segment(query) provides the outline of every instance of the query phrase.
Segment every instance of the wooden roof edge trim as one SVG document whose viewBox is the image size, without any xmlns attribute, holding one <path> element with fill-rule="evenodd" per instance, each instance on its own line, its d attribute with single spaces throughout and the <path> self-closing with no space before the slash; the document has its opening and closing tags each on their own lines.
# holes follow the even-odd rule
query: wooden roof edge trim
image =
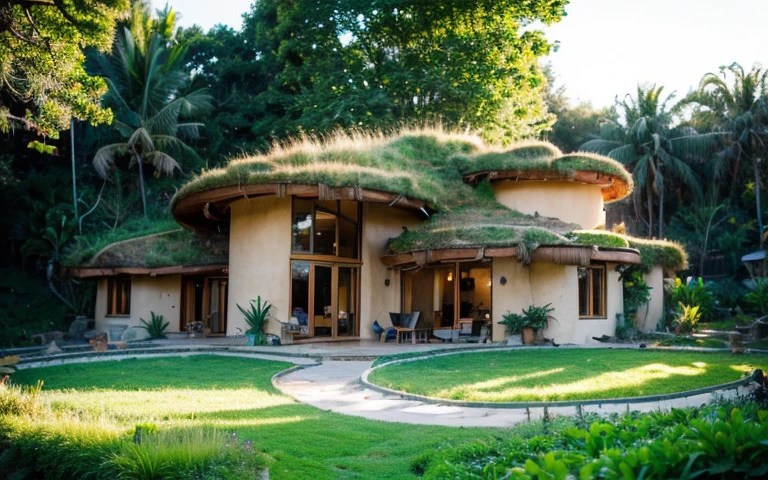
<svg viewBox="0 0 768 480">
<path fill-rule="evenodd" d="M 62 275 L 66 275 L 76 278 L 88 278 L 105 277 L 125 275 L 143 275 L 158 276 L 178 274 L 228 273 L 228 265 L 190 266 L 178 266 L 152 268 L 138 267 L 66 267 L 62 269 Z"/>
<path fill-rule="evenodd" d="M 615 263 L 636 264 L 642 263 L 638 250 L 627 248 L 605 248 L 586 245 L 542 245 L 533 252 L 531 257 L 532 261 L 539 263 L 551 263 L 563 265 L 574 265 L 583 266 L 588 265 L 593 261 L 603 261 Z M 381 260 L 385 266 L 391 268 L 412 265 L 421 265 L 453 260 L 457 261 L 478 260 L 486 258 L 518 257 L 518 247 L 477 247 L 433 249 L 382 255 Z"/>
<path fill-rule="evenodd" d="M 396 207 L 418 210 L 429 206 L 425 201 L 409 197 L 397 192 L 391 192 L 354 186 L 332 187 L 322 184 L 305 184 L 277 183 L 226 186 L 189 194 L 175 202 L 172 207 L 172 213 L 175 218 L 181 215 L 202 211 L 206 204 L 223 202 L 228 203 L 241 199 L 258 196 L 275 195 L 279 197 L 290 196 L 298 196 L 306 198 L 316 197 L 325 200 L 351 200 L 363 202 L 386 203 Z"/>
</svg>

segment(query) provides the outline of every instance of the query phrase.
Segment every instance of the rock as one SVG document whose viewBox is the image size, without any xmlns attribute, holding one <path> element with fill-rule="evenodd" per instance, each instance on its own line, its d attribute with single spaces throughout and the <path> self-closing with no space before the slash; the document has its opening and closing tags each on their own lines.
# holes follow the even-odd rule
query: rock
<svg viewBox="0 0 768 480">
<path fill-rule="evenodd" d="M 81 340 L 85 338 L 84 335 L 88 328 L 89 320 L 84 316 L 77 316 L 70 326 L 68 334 L 71 339 Z"/>
<path fill-rule="evenodd" d="M 55 340 L 53 340 L 48 347 L 45 352 L 45 353 L 49 355 L 61 353 L 62 349 L 57 345 Z"/>
</svg>

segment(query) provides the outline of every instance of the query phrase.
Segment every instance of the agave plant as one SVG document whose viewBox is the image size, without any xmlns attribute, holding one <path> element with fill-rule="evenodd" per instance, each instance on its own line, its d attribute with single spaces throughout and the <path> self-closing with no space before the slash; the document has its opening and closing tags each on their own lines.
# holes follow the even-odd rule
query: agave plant
<svg viewBox="0 0 768 480">
<path fill-rule="evenodd" d="M 268 314 L 273 306 L 264 300 L 263 304 L 259 295 L 256 300 L 251 300 L 249 309 L 245 309 L 237 304 L 238 309 L 243 313 L 246 321 L 250 328 L 245 333 L 255 335 L 254 345 L 262 345 L 266 344 L 266 336 L 264 332 L 264 327 L 268 320 Z"/>
<path fill-rule="evenodd" d="M 146 330 L 150 336 L 150 338 L 156 339 L 157 338 L 166 338 L 165 331 L 169 324 L 169 322 L 163 322 L 163 315 L 155 315 L 154 312 L 151 312 L 151 320 L 152 321 L 148 322 L 141 318 L 140 319 L 143 325 L 139 327 Z"/>
</svg>

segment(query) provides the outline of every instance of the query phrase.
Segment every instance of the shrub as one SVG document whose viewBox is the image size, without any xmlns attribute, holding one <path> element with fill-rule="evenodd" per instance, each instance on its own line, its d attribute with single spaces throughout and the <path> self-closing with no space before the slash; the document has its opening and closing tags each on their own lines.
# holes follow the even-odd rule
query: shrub
<svg viewBox="0 0 768 480">
<path fill-rule="evenodd" d="M 473 448 L 463 447 L 444 452 L 440 462 L 430 462 L 423 478 L 509 478 L 513 479 L 554 478 L 740 478 L 748 477 L 765 478 L 768 468 L 765 458 L 768 441 L 768 413 L 752 402 L 744 402 L 738 405 L 717 406 L 641 414 L 637 412 L 594 421 L 587 425 L 562 427 L 545 436 L 538 436 L 525 441 L 515 438 L 505 444 L 500 443 L 484 452 L 479 444 Z"/>
<path fill-rule="evenodd" d="M 646 284 L 642 271 L 638 268 L 628 268 L 622 272 L 620 278 L 623 288 L 624 313 L 629 321 L 634 319 L 640 306 L 647 304 L 651 297 L 650 292 L 651 288 Z"/>
<path fill-rule="evenodd" d="M 750 311 L 761 317 L 767 315 L 768 315 L 768 278 L 758 278 L 755 283 L 755 288 L 744 296 L 744 302 Z"/>
<path fill-rule="evenodd" d="M 143 325 L 139 327 L 147 331 L 151 338 L 155 339 L 166 338 L 165 331 L 169 325 L 169 322 L 163 322 L 163 315 L 155 315 L 154 312 L 151 312 L 151 320 L 149 323 L 142 318 L 139 318 Z"/>
<path fill-rule="evenodd" d="M 713 317 L 715 302 L 713 294 L 700 276 L 698 279 L 692 279 L 689 283 L 684 283 L 680 278 L 676 278 L 672 284 L 668 286 L 669 304 L 676 306 L 681 303 L 690 306 L 698 306 L 702 322 L 711 322 Z"/>
<path fill-rule="evenodd" d="M 252 334 L 256 336 L 255 345 L 262 345 L 266 344 L 266 337 L 264 330 L 272 305 L 265 301 L 262 303 L 259 295 L 256 300 L 251 300 L 250 305 L 250 309 L 247 310 L 237 304 L 238 309 L 242 312 L 250 328 L 245 332 L 248 334 Z"/>
<path fill-rule="evenodd" d="M 676 312 L 676 318 L 675 320 L 677 333 L 689 333 L 693 331 L 698 324 L 701 316 L 698 305 L 692 306 L 679 303 Z"/>
<path fill-rule="evenodd" d="M 537 331 L 544 328 L 548 325 L 549 315 L 555 309 L 550 307 L 551 303 L 543 306 L 530 305 L 527 310 L 523 309 L 522 314 L 510 313 L 504 314 L 502 319 L 499 323 L 507 326 L 507 330 L 509 334 L 516 334 L 522 332 L 522 328 L 532 328 Z"/>
</svg>

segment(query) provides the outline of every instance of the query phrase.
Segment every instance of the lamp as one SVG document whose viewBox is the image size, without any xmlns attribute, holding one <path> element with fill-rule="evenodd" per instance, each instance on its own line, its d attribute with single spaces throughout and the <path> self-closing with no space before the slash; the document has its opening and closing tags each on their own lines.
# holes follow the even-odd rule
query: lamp
<svg viewBox="0 0 768 480">
<path fill-rule="evenodd" d="M 448 282 L 452 282 L 453 280 L 453 272 L 449 272 L 447 276 L 447 280 Z"/>
</svg>

